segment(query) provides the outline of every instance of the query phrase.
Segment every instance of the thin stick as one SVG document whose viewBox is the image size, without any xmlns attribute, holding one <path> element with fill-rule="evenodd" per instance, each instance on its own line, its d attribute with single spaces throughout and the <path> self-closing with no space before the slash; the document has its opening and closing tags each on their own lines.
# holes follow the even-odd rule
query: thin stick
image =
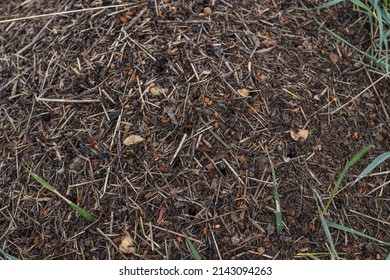
<svg viewBox="0 0 390 280">
<path fill-rule="evenodd" d="M 154 1 L 155 5 L 155 11 L 157 18 L 159 16 L 159 12 L 158 7 L 157 0 Z"/>
<path fill-rule="evenodd" d="M 385 186 L 389 184 L 390 182 L 390 181 L 388 181 L 379 186 L 373 189 L 369 192 L 366 194 L 369 195 L 378 190 L 383 188 Z"/>
<path fill-rule="evenodd" d="M 224 147 L 230 150 L 232 148 L 227 144 L 212 130 L 210 130 L 210 133 L 215 137 L 217 141 L 221 143 Z M 200 119 L 205 126 L 208 126 L 208 124 L 203 120 L 204 119 L 200 117 Z"/>
<path fill-rule="evenodd" d="M 218 256 L 220 260 L 223 260 L 220 253 L 218 245 L 216 241 L 215 236 L 210 224 L 208 224 L 208 225 L 211 230 L 210 230 L 214 243 Z"/>
<path fill-rule="evenodd" d="M 104 233 L 103 233 L 101 229 L 98 228 L 96 229 L 98 233 L 99 233 L 116 249 L 120 255 L 126 259 L 128 259 L 119 249 L 117 245 Z"/>
<path fill-rule="evenodd" d="M 93 103 L 102 102 L 98 99 L 87 99 L 83 100 L 67 99 L 57 99 L 41 98 L 37 98 L 37 101 L 50 102 L 54 102 L 71 103 Z"/>
<path fill-rule="evenodd" d="M 18 55 L 20 55 L 28 49 L 38 41 L 42 34 L 46 29 L 50 23 L 54 20 L 54 17 L 50 19 L 45 25 L 32 40 L 32 41 L 16 53 Z"/>
<path fill-rule="evenodd" d="M 184 21 L 170 20 L 157 20 L 157 23 L 167 24 L 169 23 L 181 25 L 194 24 L 201 24 L 206 23 L 210 23 L 213 21 L 207 20 L 188 20 Z"/>
<path fill-rule="evenodd" d="M 378 91 L 375 86 L 374 89 L 374 90 L 376 94 L 377 95 L 381 105 L 383 111 L 388 121 L 389 120 L 390 120 L 389 114 L 388 114 L 385 106 L 381 98 L 379 93 L 378 92 Z M 372 84 L 373 82 L 371 76 L 370 77 L 369 72 L 366 68 L 366 72 L 369 79 Z"/>
<path fill-rule="evenodd" d="M 110 175 L 111 165 L 109 165 L 107 171 L 106 177 L 104 182 L 103 191 L 103 192 L 100 197 L 101 198 L 105 195 L 108 183 L 109 175 Z"/>
<path fill-rule="evenodd" d="M 174 161 L 182 147 L 187 137 L 187 134 L 185 133 L 182 138 L 180 143 L 177 149 L 170 162 L 170 165 L 172 165 Z"/>
<path fill-rule="evenodd" d="M 390 226 L 390 223 L 383 220 L 380 220 L 376 218 L 372 217 L 362 213 L 349 209 L 349 211 L 357 215 L 359 215 L 366 218 L 371 219 L 378 222 L 385 224 Z"/>
<path fill-rule="evenodd" d="M 151 246 L 151 250 L 154 251 L 154 246 L 153 233 L 153 229 L 152 224 L 153 223 L 149 222 L 150 234 Z"/>
<path fill-rule="evenodd" d="M 39 15 L 29 16 L 17 18 L 2 20 L 0 20 L 0 24 L 3 23 L 18 21 L 29 19 L 43 18 L 46 17 L 54 16 L 63 15 L 88 11 L 101 10 L 106 9 L 110 9 L 118 7 L 133 6 L 139 6 L 144 4 L 145 3 L 133 5 L 135 4 L 133 3 L 126 3 L 128 4 L 109 5 L 111 6 L 96 7 L 83 9 L 67 11 L 59 12 L 52 13 Z"/>
<path fill-rule="evenodd" d="M 245 186 L 245 185 L 244 181 L 240 178 L 238 174 L 228 162 L 229 161 L 226 161 L 223 157 L 222 160 L 226 165 L 232 172 L 242 185 Z"/>
<path fill-rule="evenodd" d="M 129 40 L 137 46 L 147 55 L 155 62 L 157 61 L 155 57 L 146 50 L 145 47 L 142 46 L 141 43 L 137 42 L 138 41 L 131 39 L 133 38 L 128 38 Z M 131 46 L 131 44 L 128 45 Z"/>
<path fill-rule="evenodd" d="M 123 115 L 123 108 L 122 106 L 121 112 L 116 123 L 115 129 L 113 133 L 112 140 L 110 144 L 110 149 L 109 147 L 110 153 L 114 144 L 116 135 L 119 127 L 120 127 L 122 115 Z"/>
<path fill-rule="evenodd" d="M 333 114 L 340 110 L 344 108 L 349 104 L 358 98 L 369 89 L 379 82 L 380 81 L 386 77 L 390 74 L 390 71 L 389 71 L 373 83 L 363 90 L 349 101 L 344 104 L 338 108 L 328 114 Z"/>
<path fill-rule="evenodd" d="M 174 231 L 163 228 L 152 224 L 152 227 L 169 233 L 185 238 L 187 238 L 192 241 L 199 243 L 203 244 L 201 243 L 203 242 L 196 239 L 185 235 Z"/>
</svg>

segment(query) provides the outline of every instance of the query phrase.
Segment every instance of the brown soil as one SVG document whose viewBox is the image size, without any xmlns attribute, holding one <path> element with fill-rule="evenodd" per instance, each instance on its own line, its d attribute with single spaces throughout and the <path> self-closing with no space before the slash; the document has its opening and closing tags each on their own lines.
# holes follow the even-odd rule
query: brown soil
<svg viewBox="0 0 390 280">
<path fill-rule="evenodd" d="M 313 194 L 315 188 L 325 204 L 341 171 L 352 156 L 371 142 L 376 146 L 349 171 L 329 210 L 327 219 L 362 232 L 384 241 L 390 242 L 389 163 L 384 163 L 370 176 L 353 186 L 349 184 L 377 156 L 390 150 L 389 83 L 384 79 L 371 86 L 380 77 L 357 62 L 359 55 L 320 28 L 322 22 L 364 50 L 370 42 L 368 28 L 361 28 L 362 20 L 348 5 L 315 13 L 295 9 L 321 4 L 316 1 L 207 1 L 144 1 L 125 7 L 111 8 L 96 1 L 5 1 L 0 3 L 0 20 L 72 10 L 85 10 L 65 14 L 0 23 L 0 248 L 20 259 L 193 259 L 185 240 L 189 237 L 203 259 L 294 259 L 308 253 L 324 253 L 319 258 L 330 259 L 330 254 Z M 384 259 L 389 252 L 389 247 L 336 229 L 330 229 L 340 257 L 346 259 Z M 28 176 L 24 167 L 29 168 L 56 187 L 58 191 L 94 215 L 95 221 L 89 224 L 61 199 Z M 275 167 L 283 221 L 283 235 L 276 234 L 273 184 L 269 158 Z M 134 239 L 135 254 L 126 254 L 117 249 L 126 232 Z M 122 144 L 131 135 L 138 135 L 144 141 L 131 145 Z M 308 130 L 309 135 L 296 141 L 290 133 Z M 369 86 L 358 98 L 351 100 Z"/>
</svg>

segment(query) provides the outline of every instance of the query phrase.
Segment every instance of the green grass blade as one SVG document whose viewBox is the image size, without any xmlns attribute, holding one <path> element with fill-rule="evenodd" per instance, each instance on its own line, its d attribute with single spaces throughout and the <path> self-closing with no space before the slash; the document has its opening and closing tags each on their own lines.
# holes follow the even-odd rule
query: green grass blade
<svg viewBox="0 0 390 280">
<path fill-rule="evenodd" d="M 386 258 L 386 260 L 390 260 L 390 252 Z"/>
<path fill-rule="evenodd" d="M 359 0 L 351 0 L 351 2 L 352 2 L 356 5 L 363 9 L 364 10 L 368 13 L 372 15 L 373 17 L 373 14 L 370 8 L 371 7 L 369 7 Z"/>
<path fill-rule="evenodd" d="M 314 189 L 314 196 L 319 214 L 319 217 L 326 237 L 328 241 L 330 247 L 330 251 L 332 259 L 337 259 L 339 258 L 337 252 L 329 229 L 328 224 L 319 205 L 319 202 L 320 198 L 317 192 Z"/>
<path fill-rule="evenodd" d="M 44 187 L 57 195 L 67 203 L 74 209 L 83 217 L 88 221 L 91 222 L 93 221 L 93 216 L 88 212 L 81 207 L 71 201 L 59 193 L 54 187 L 39 176 L 26 168 L 27 171 L 31 177 L 32 177 Z"/>
<path fill-rule="evenodd" d="M 354 60 L 354 61 L 359 63 L 371 70 L 371 71 L 380 75 L 386 75 L 388 71 L 387 72 L 380 69 L 376 67 L 374 67 L 361 61 Z M 377 65 L 379 65 L 385 69 L 389 68 L 387 67 L 389 66 L 385 66 L 387 65 L 380 63 L 382 62 L 376 62 Z"/>
<path fill-rule="evenodd" d="M 44 180 L 39 176 L 34 173 L 28 169 L 26 168 L 27 171 L 31 177 L 32 177 L 44 187 L 49 190 L 53 192 L 56 191 L 54 187 L 50 184 Z"/>
<path fill-rule="evenodd" d="M 374 62 L 378 61 L 377 60 L 375 57 L 368 54 L 362 51 L 358 48 L 353 45 L 343 38 L 331 30 L 325 27 L 324 28 L 325 30 L 337 39 L 341 41 L 347 45 L 354 49 L 366 57 Z"/>
<path fill-rule="evenodd" d="M 76 204 L 72 202 L 69 205 L 74 209 L 83 217 L 89 222 L 92 222 L 93 220 L 93 216 L 87 211 L 81 207 Z"/>
<path fill-rule="evenodd" d="M 372 0 L 368 0 L 369 2 L 373 7 L 375 9 L 378 7 L 379 3 L 381 0 L 374 0 L 374 3 L 372 3 Z"/>
<path fill-rule="evenodd" d="M 384 25 L 382 17 L 382 13 L 379 7 L 377 7 L 376 10 L 378 24 L 379 34 L 379 53 L 383 52 L 382 51 L 382 49 L 385 43 L 385 38 Z"/>
<path fill-rule="evenodd" d="M 147 238 L 147 235 L 145 230 L 143 220 L 141 215 L 139 218 L 140 222 L 141 230 L 144 237 Z"/>
<path fill-rule="evenodd" d="M 186 236 L 185 239 L 186 243 L 189 248 L 192 255 L 195 260 L 201 260 L 201 258 L 193 244 Z"/>
<path fill-rule="evenodd" d="M 308 257 L 314 260 L 320 260 L 320 258 L 318 257 L 325 256 L 329 256 L 329 252 L 325 252 L 327 253 L 299 253 L 294 256 L 295 258 L 298 257 Z"/>
<path fill-rule="evenodd" d="M 387 25 L 390 25 L 390 13 L 386 10 L 382 10 L 382 16 Z"/>
<path fill-rule="evenodd" d="M 373 161 L 373 162 L 368 165 L 358 176 L 353 183 L 354 184 L 360 180 L 367 175 L 374 169 L 379 165 L 390 157 L 390 152 L 387 152 L 380 155 L 376 158 Z"/>
<path fill-rule="evenodd" d="M 307 257 L 311 258 L 313 260 L 320 260 L 320 258 L 316 257 L 316 256 L 311 254 L 307 254 Z"/>
<path fill-rule="evenodd" d="M 348 169 L 358 162 L 370 149 L 374 147 L 374 145 L 373 144 L 369 144 L 358 152 L 348 163 L 345 168 L 346 169 Z"/>
<path fill-rule="evenodd" d="M 328 201 L 324 209 L 324 214 L 326 213 L 334 197 L 337 192 L 342 181 L 347 171 L 369 151 L 373 146 L 374 145 L 370 144 L 362 149 L 349 161 L 340 175 L 332 191 Z"/>
<path fill-rule="evenodd" d="M 269 156 L 268 156 L 270 163 L 274 187 L 274 196 L 276 208 L 275 217 L 276 218 L 277 234 L 280 235 L 282 234 L 282 228 L 283 230 L 282 223 L 282 216 L 281 209 L 280 198 L 278 192 L 278 185 L 277 185 L 275 169 L 274 170 L 273 164 Z"/>
<path fill-rule="evenodd" d="M 19 259 L 7 253 L 0 248 L 0 252 L 6 259 L 11 260 L 19 260 Z"/>
<path fill-rule="evenodd" d="M 342 2 L 345 2 L 345 0 L 334 0 L 330 1 L 326 3 L 315 8 L 313 9 L 317 10 L 322 9 L 329 8 L 338 4 Z"/>
<path fill-rule="evenodd" d="M 390 246 L 390 243 L 388 242 L 382 241 L 380 240 L 363 233 L 360 232 L 344 226 L 334 223 L 329 223 L 328 226 L 334 228 L 357 235 L 361 236 L 362 237 L 366 238 L 379 243 L 383 245 Z"/>
</svg>

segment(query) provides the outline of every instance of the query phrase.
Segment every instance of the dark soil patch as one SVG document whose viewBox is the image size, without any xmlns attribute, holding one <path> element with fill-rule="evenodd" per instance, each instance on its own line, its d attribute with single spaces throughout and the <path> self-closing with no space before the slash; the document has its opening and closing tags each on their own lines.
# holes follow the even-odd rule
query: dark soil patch
<svg viewBox="0 0 390 280">
<path fill-rule="evenodd" d="M 390 242 L 389 163 L 382 164 L 373 175 L 352 187 L 347 186 L 376 156 L 390 150 L 389 102 L 389 81 L 382 80 L 346 106 L 342 106 L 380 77 L 354 61 L 359 56 L 318 27 L 323 22 L 357 45 L 363 46 L 370 42 L 356 15 L 348 6 L 318 13 L 299 11 L 297 7 L 318 4 L 313 1 L 168 1 L 148 1 L 120 8 L 100 9 L 0 24 L 0 248 L 20 259 L 192 259 L 183 237 L 190 237 L 203 259 L 293 259 L 304 253 L 326 253 L 320 257 L 328 260 L 329 253 L 313 195 L 313 188 L 320 193 L 325 203 L 338 176 L 349 159 L 368 143 L 375 143 L 375 147 L 349 172 L 330 209 L 330 220 L 386 241 Z M 1 1 L 0 20 L 91 7 L 91 1 Z M 340 257 L 347 259 L 384 259 L 389 252 L 388 247 L 331 228 Z M 67 205 L 28 176 L 23 167 L 27 166 L 96 217 L 95 222 L 88 224 Z M 280 196 L 284 227 L 282 236 L 276 235 L 272 178 L 267 150 L 275 167 Z M 122 254 L 117 247 L 127 231 L 134 239 L 137 254 Z M 307 139 L 296 141 L 291 138 L 290 130 L 306 129 L 311 133 Z M 131 135 L 142 136 L 142 143 L 126 146 L 122 142 Z"/>
</svg>

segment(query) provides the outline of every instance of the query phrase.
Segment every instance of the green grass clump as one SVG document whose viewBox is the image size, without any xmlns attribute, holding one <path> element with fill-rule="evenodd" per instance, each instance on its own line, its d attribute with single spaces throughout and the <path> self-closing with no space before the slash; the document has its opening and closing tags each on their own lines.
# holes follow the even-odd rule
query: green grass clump
<svg viewBox="0 0 390 280">
<path fill-rule="evenodd" d="M 189 238 L 185 237 L 185 240 L 188 247 L 192 255 L 195 260 L 201 260 L 201 258 L 195 247 Z"/>
<path fill-rule="evenodd" d="M 82 208 L 59 193 L 53 186 L 37 175 L 31 171 L 26 168 L 26 170 L 29 174 L 32 177 L 44 187 L 58 196 L 62 199 L 77 212 L 88 221 L 91 222 L 93 221 L 93 216 L 88 212 Z"/>
<path fill-rule="evenodd" d="M 339 259 L 334 243 L 333 239 L 330 232 L 328 223 L 324 215 L 324 211 L 321 210 L 320 204 L 322 204 L 322 202 L 318 193 L 314 189 L 314 196 L 316 203 L 322 227 L 324 231 L 326 237 L 328 241 L 330 248 L 331 258 L 334 259 Z"/>
<path fill-rule="evenodd" d="M 8 260 L 19 260 L 19 259 L 7 253 L 0 248 L 0 254 L 1 254 Z"/>
<path fill-rule="evenodd" d="M 329 199 L 324 209 L 324 214 L 325 214 L 334 198 L 335 194 L 336 194 L 347 171 L 365 155 L 373 146 L 371 143 L 370 145 L 369 145 L 365 147 L 356 154 L 347 164 L 340 175 L 337 181 L 336 182 L 335 186 L 332 191 Z"/>
<path fill-rule="evenodd" d="M 371 41 L 371 47 L 366 51 L 361 50 L 331 30 L 325 27 L 325 29 L 333 36 L 359 52 L 361 54 L 373 62 L 374 66 L 369 65 L 362 63 L 377 72 L 384 74 L 389 73 L 390 67 L 389 51 L 390 29 L 390 0 L 367 0 L 363 1 L 359 0 L 350 0 L 354 5 L 354 10 L 364 15 L 364 24 L 368 22 L 370 27 Z M 315 8 L 318 9 L 325 9 L 346 2 L 346 0 L 333 0 Z"/>
<path fill-rule="evenodd" d="M 338 255 L 330 232 L 330 228 L 334 228 L 340 230 L 369 239 L 383 245 L 390 246 L 390 242 L 386 242 L 375 238 L 363 233 L 336 223 L 330 222 L 327 219 L 326 215 L 329 207 L 332 202 L 347 171 L 363 157 L 370 149 L 374 147 L 371 143 L 365 147 L 358 152 L 347 164 L 341 173 L 332 191 L 325 208 L 322 204 L 321 199 L 316 190 L 314 190 L 314 197 L 316 202 L 320 220 L 327 240 L 330 248 L 331 259 L 338 259 Z M 350 187 L 360 180 L 366 176 L 374 169 L 381 164 L 387 159 L 390 158 L 390 152 L 385 152 L 373 160 L 358 176 L 355 180 L 350 186 Z M 386 259 L 390 259 L 390 254 L 389 254 Z"/>
</svg>

